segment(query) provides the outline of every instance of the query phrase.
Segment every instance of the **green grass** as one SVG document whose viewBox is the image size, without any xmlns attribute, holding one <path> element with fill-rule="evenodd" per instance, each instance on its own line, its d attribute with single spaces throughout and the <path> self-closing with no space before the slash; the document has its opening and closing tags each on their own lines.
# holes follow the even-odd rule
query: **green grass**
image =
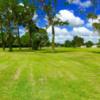
<svg viewBox="0 0 100 100">
<path fill-rule="evenodd" d="M 39 51 L 29 52 L 28 50 L 24 50 L 20 51 L 16 50 L 13 52 L 3 52 L 1 48 L 0 51 L 0 100 L 100 100 L 100 49 L 82 49 L 76 48 L 78 49 L 69 48 L 71 49 L 63 48 L 58 48 L 55 53 L 51 53 L 50 49 L 46 49 Z"/>
</svg>

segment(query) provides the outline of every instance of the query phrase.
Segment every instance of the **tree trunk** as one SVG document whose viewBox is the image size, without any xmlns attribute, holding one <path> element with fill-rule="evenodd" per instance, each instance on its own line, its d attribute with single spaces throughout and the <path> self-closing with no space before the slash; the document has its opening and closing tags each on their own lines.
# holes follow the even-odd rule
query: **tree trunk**
<svg viewBox="0 0 100 100">
<path fill-rule="evenodd" d="M 13 39 L 10 29 L 10 23 L 9 21 L 7 27 L 8 39 L 8 44 L 9 50 L 11 53 L 12 49 L 12 37 Z"/>
<path fill-rule="evenodd" d="M 2 44 L 3 51 L 5 51 L 5 46 L 4 35 L 2 31 L 2 23 L 0 28 L 1 30 L 1 32 Z"/>
<path fill-rule="evenodd" d="M 34 49 L 33 46 L 33 35 L 31 39 L 32 47 L 32 51 Z"/>
<path fill-rule="evenodd" d="M 8 35 L 8 42 L 9 50 L 11 53 L 12 49 L 12 36 L 9 30 L 8 33 L 9 37 Z"/>
<path fill-rule="evenodd" d="M 12 44 L 10 42 L 9 46 L 9 50 L 11 53 L 12 49 Z"/>
<path fill-rule="evenodd" d="M 55 50 L 55 32 L 54 25 L 52 25 L 52 47 L 53 53 Z"/>
<path fill-rule="evenodd" d="M 5 50 L 5 44 L 3 32 L 2 34 L 1 32 L 2 36 L 2 46 L 4 52 Z"/>
<path fill-rule="evenodd" d="M 32 35 L 29 29 L 29 47 L 32 47 Z"/>
<path fill-rule="evenodd" d="M 19 30 L 19 27 L 17 25 L 18 34 L 18 38 L 19 50 L 21 50 L 21 42 Z"/>
<path fill-rule="evenodd" d="M 29 30 L 29 38 L 30 36 L 29 42 L 29 46 L 33 49 L 31 50 L 35 49 L 33 47 L 33 36 L 30 28 Z"/>
</svg>

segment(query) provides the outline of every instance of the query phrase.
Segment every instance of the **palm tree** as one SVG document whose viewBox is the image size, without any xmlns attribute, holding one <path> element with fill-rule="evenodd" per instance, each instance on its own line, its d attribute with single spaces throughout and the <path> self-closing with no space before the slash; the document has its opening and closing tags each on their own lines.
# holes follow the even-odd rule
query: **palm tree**
<svg viewBox="0 0 100 100">
<path fill-rule="evenodd" d="M 99 32 L 100 35 L 100 22 L 98 23 L 93 23 L 93 27 Z"/>
<path fill-rule="evenodd" d="M 42 7 L 47 16 L 48 24 L 48 26 L 52 26 L 52 49 L 54 53 L 55 47 L 55 26 L 60 25 L 68 25 L 68 22 L 62 22 L 58 20 L 60 19 L 54 20 L 57 18 L 55 18 L 57 11 L 56 12 L 57 6 L 57 2 L 59 1 L 55 0 L 40 0 L 41 4 L 42 2 Z"/>
</svg>

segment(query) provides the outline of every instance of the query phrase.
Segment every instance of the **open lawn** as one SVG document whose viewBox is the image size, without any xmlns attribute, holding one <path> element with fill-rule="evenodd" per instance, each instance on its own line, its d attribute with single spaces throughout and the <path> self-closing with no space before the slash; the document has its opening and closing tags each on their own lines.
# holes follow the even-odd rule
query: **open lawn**
<svg viewBox="0 0 100 100">
<path fill-rule="evenodd" d="M 13 52 L 3 52 L 1 48 L 0 51 L 0 100 L 100 100 L 100 49 L 78 49 L 80 48 L 75 49 L 69 48 L 71 49 L 63 48 L 58 48 L 55 53 L 51 53 L 50 49 L 46 49 L 39 51 L 35 51 L 33 52 L 28 50 L 24 50 L 20 51 L 16 50 Z"/>
</svg>

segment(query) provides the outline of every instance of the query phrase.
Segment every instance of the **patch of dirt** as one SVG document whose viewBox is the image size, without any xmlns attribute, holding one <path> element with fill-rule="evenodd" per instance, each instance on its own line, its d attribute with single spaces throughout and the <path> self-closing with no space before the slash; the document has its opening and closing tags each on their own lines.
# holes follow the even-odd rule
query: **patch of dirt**
<svg viewBox="0 0 100 100">
<path fill-rule="evenodd" d="M 18 80 L 21 72 L 21 69 L 17 69 L 13 78 L 14 80 Z"/>
</svg>

